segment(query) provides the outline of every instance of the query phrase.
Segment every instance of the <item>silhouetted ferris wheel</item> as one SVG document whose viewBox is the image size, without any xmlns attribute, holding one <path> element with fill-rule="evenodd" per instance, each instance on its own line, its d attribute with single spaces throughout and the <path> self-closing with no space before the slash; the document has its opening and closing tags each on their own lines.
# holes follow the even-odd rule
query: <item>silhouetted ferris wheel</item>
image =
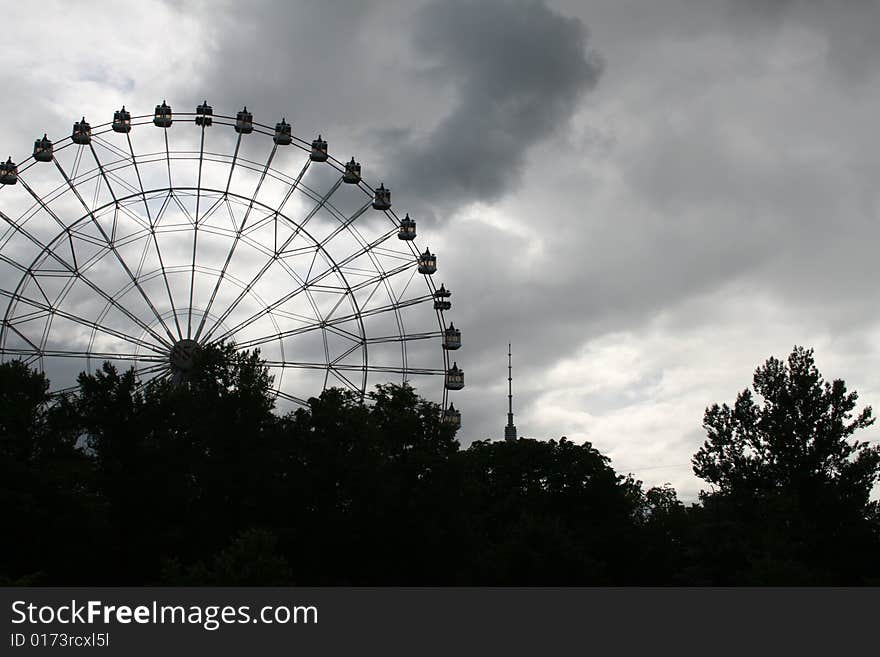
<svg viewBox="0 0 880 657">
<path fill-rule="evenodd" d="M 278 397 L 300 405 L 329 385 L 355 390 L 362 398 L 375 383 L 427 378 L 418 382 L 422 394 L 442 396 L 445 421 L 458 425 L 460 417 L 453 407 L 446 408 L 448 391 L 463 388 L 463 374 L 448 354 L 461 346 L 461 332 L 443 318 L 451 306 L 449 291 L 432 283 L 438 258 L 415 247 L 416 223 L 407 215 L 400 219 L 391 208 L 391 189 L 367 185 L 354 158 L 344 163 L 328 155 L 328 143 L 320 136 L 307 142 L 295 136 L 284 118 L 273 127 L 255 122 L 246 107 L 235 116 L 215 115 L 206 101 L 192 113 L 174 113 L 164 100 L 151 115 L 133 116 L 123 106 L 108 123 L 92 127 L 84 118 L 73 125 L 71 136 L 53 142 L 45 135 L 34 143 L 33 156 L 20 163 L 0 161 L 0 296 L 5 299 L 0 330 L 0 358 L 21 359 L 47 373 L 56 386 L 105 361 L 135 367 L 143 382 L 156 377 L 185 378 L 195 351 L 210 343 L 233 342 L 239 350 L 259 348 L 272 373 Z"/>
</svg>

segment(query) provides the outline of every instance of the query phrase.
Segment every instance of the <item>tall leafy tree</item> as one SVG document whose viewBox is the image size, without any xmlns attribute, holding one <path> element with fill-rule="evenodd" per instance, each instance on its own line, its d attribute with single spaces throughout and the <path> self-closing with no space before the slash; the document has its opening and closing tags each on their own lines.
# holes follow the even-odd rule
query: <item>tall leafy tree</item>
<svg viewBox="0 0 880 657">
<path fill-rule="evenodd" d="M 715 404 L 706 410 L 704 418 L 707 440 L 693 458 L 694 473 L 714 486 L 701 496 L 711 528 L 703 535 L 704 559 L 727 577 L 754 583 L 817 583 L 865 581 L 876 568 L 871 552 L 877 548 L 878 504 L 869 497 L 880 473 L 880 448 L 852 439 L 856 432 L 874 423 L 871 407 L 857 410 L 858 393 L 848 391 L 843 380 L 825 381 L 816 367 L 812 349 L 795 347 L 785 362 L 772 357 L 754 372 L 753 389 L 740 392 L 733 407 Z"/>
<path fill-rule="evenodd" d="M 772 357 L 754 373 L 753 387 L 764 403 L 757 402 L 751 390 L 742 390 L 733 407 L 715 404 L 706 411 L 703 422 L 709 438 L 693 458 L 694 473 L 725 492 L 748 490 L 758 492 L 817 485 L 830 486 L 847 501 L 868 509 L 870 492 L 880 472 L 880 449 L 850 438 L 857 431 L 875 423 L 870 405 L 855 413 L 859 394 L 847 391 L 844 381 L 825 382 L 815 364 L 812 350 L 796 346 L 786 362 Z"/>
</svg>

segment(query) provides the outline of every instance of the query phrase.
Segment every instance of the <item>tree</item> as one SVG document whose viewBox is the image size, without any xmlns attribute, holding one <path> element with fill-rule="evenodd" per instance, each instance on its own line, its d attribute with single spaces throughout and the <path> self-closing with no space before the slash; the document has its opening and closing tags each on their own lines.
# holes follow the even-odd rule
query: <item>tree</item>
<svg viewBox="0 0 880 657">
<path fill-rule="evenodd" d="M 272 412 L 271 378 L 258 352 L 237 352 L 232 344 L 200 348 L 188 377 L 179 383 L 156 379 L 141 387 L 132 369 L 121 372 L 107 362 L 96 373 L 81 373 L 77 392 L 70 397 L 71 419 L 84 443 L 93 466 L 95 487 L 107 526 L 92 541 L 103 555 L 101 576 L 114 583 L 139 583 L 156 580 L 161 556 L 190 560 L 212 554 L 228 544 L 231 536 L 261 522 L 276 479 L 274 442 L 278 418 Z"/>
<path fill-rule="evenodd" d="M 49 381 L 40 373 L 32 371 L 20 359 L 0 364 L 0 454 L 3 458 L 20 462 L 27 462 L 36 457 L 37 441 L 36 437 L 40 432 L 40 424 L 44 417 L 42 410 L 48 399 Z"/>
<path fill-rule="evenodd" d="M 277 551 L 278 540 L 269 530 L 251 529 L 240 534 L 225 548 L 216 554 L 208 565 L 202 560 L 185 569 L 177 559 L 167 560 L 163 568 L 161 581 L 163 585 L 184 586 L 278 586 L 291 584 L 291 570 L 289 564 Z"/>
<path fill-rule="evenodd" d="M 676 491 L 668 483 L 661 486 L 655 486 L 644 492 L 639 517 L 641 532 L 642 557 L 638 560 L 640 568 L 636 580 L 639 584 L 680 584 L 689 583 L 684 572 L 687 562 L 687 532 L 690 518 L 688 510 L 678 498 Z"/>
<path fill-rule="evenodd" d="M 764 400 L 763 406 L 759 406 L 748 388 L 740 393 L 733 408 L 716 404 L 707 409 L 703 420 L 709 438 L 693 458 L 695 474 L 726 492 L 744 488 L 756 492 L 816 484 L 833 486 L 839 493 L 854 504 L 867 506 L 871 490 L 880 470 L 880 448 L 848 439 L 858 430 L 874 424 L 870 405 L 853 416 L 858 396 L 856 392 L 848 393 L 844 381 L 824 382 L 814 363 L 813 350 L 795 347 L 786 363 L 772 357 L 756 370 L 753 381 L 754 389 Z"/>
<path fill-rule="evenodd" d="M 78 432 L 68 422 L 70 408 L 63 401 L 53 400 L 48 394 L 49 382 L 42 373 L 32 370 L 20 360 L 0 364 L 0 523 L 8 529 L 7 540 L 0 541 L 0 581 L 40 584 L 50 577 L 57 583 L 74 583 L 79 572 L 93 564 L 87 541 L 78 540 L 93 524 L 94 515 L 89 460 L 77 447 Z"/>
<path fill-rule="evenodd" d="M 764 403 L 758 403 L 749 388 L 739 394 L 733 407 L 715 404 L 706 410 L 703 423 L 709 437 L 692 459 L 695 474 L 716 487 L 703 495 L 704 518 L 714 528 L 705 534 L 716 565 L 730 577 L 742 576 L 746 583 L 836 583 L 864 581 L 867 571 L 875 568 L 870 553 L 877 548 L 878 504 L 869 497 L 880 472 L 880 448 L 851 439 L 855 432 L 874 423 L 871 406 L 856 412 L 857 392 L 848 392 L 844 380 L 825 382 L 816 367 L 812 350 L 795 346 L 786 363 L 772 357 L 754 372 L 753 387 Z M 718 549 L 724 541 L 723 558 Z"/>
<path fill-rule="evenodd" d="M 282 463 L 286 485 L 283 497 L 290 501 L 285 509 L 283 530 L 279 532 L 280 541 L 296 553 L 289 562 L 306 565 L 295 581 L 301 584 L 360 584 L 435 583 L 442 580 L 437 562 L 430 557 L 448 543 L 436 535 L 437 527 L 446 527 L 450 511 L 447 502 L 448 492 L 456 489 L 449 484 L 451 457 L 459 450 L 450 427 L 440 422 L 440 407 L 419 397 L 409 385 L 380 385 L 370 393 L 368 403 L 362 404 L 358 393 L 330 388 L 282 421 L 284 452 Z"/>
<path fill-rule="evenodd" d="M 640 483 L 616 473 L 610 465 L 610 460 L 587 442 L 576 444 L 563 437 L 559 441 L 522 439 L 512 442 L 477 441 L 460 454 L 464 513 L 459 522 L 467 526 L 472 563 L 464 579 L 469 583 L 492 584 L 603 584 L 626 583 L 633 574 L 636 522 L 642 498 Z"/>
</svg>

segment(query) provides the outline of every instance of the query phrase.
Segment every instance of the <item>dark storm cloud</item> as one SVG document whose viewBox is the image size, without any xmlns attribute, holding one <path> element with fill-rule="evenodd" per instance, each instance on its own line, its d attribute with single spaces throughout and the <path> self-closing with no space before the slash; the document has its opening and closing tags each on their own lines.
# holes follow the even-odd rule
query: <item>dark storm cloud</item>
<svg viewBox="0 0 880 657">
<path fill-rule="evenodd" d="M 581 20 L 560 15 L 541 2 L 525 0 L 436 0 L 421 6 L 379 1 L 358 3 L 265 3 L 259 13 L 234 7 L 215 28 L 216 52 L 208 59 L 201 87 L 216 105 L 230 111 L 246 102 L 266 123 L 285 113 L 300 137 L 323 131 L 337 157 L 348 159 L 351 149 L 364 164 L 364 178 L 375 182 L 380 178 L 392 185 L 399 203 L 440 204 L 446 212 L 470 201 L 494 201 L 518 183 L 528 149 L 568 123 L 583 93 L 596 85 L 602 71 L 600 57 L 587 46 L 587 28 Z"/>
<path fill-rule="evenodd" d="M 427 5 L 418 13 L 413 39 L 419 55 L 427 61 L 424 75 L 454 96 L 455 102 L 450 112 L 428 133 L 403 145 L 395 161 L 395 178 L 406 191 L 423 200 L 463 202 L 496 200 L 519 182 L 527 149 L 567 123 L 582 94 L 597 84 L 602 68 L 599 56 L 587 48 L 587 28 L 579 19 L 564 17 L 538 2 L 446 0 Z"/>
<path fill-rule="evenodd" d="M 246 104 L 259 122 L 272 123 L 284 115 L 293 126 L 293 133 L 305 138 L 321 130 L 330 142 L 330 148 L 342 159 L 338 150 L 341 135 L 352 136 L 363 126 L 370 126 L 375 116 L 394 116 L 394 88 L 386 83 L 399 78 L 394 58 L 387 56 L 401 40 L 398 22 L 389 22 L 389 17 L 405 13 L 386 0 L 372 0 L 360 2 L 334 2 L 273 0 L 259 3 L 227 3 L 223 11 L 211 15 L 211 39 L 206 45 L 201 79 L 193 83 L 192 98 L 199 103 L 204 95 L 218 112 L 232 113 Z"/>
</svg>

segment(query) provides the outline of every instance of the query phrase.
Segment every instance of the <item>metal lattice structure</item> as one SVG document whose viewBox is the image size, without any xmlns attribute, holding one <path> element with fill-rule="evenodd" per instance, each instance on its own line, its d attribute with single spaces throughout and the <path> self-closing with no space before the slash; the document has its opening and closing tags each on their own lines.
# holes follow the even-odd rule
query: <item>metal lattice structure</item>
<svg viewBox="0 0 880 657">
<path fill-rule="evenodd" d="M 0 166 L 0 292 L 1 299 L 0 356 L 3 360 L 20 359 L 46 372 L 59 392 L 82 370 L 93 370 L 104 361 L 135 367 L 141 380 L 185 376 L 195 350 L 209 344 L 233 341 L 239 350 L 259 348 L 270 369 L 278 397 L 299 405 L 331 384 L 363 395 L 376 383 L 418 381 L 421 392 L 447 402 L 448 391 L 464 386 L 460 369 L 450 367 L 448 352 L 461 344 L 459 331 L 443 321 L 450 293 L 433 285 L 437 257 L 414 246 L 415 222 L 392 211 L 390 188 L 366 184 L 357 161 L 344 163 L 329 155 L 325 139 L 302 140 L 284 119 L 273 127 L 256 122 L 246 108 L 234 116 L 217 115 L 206 102 L 193 113 L 174 113 L 164 101 L 151 115 L 133 116 L 122 107 L 111 122 L 97 126 L 77 121 L 70 136 L 54 143 L 45 136 L 35 142 L 33 156 L 16 165 L 11 159 Z"/>
</svg>

